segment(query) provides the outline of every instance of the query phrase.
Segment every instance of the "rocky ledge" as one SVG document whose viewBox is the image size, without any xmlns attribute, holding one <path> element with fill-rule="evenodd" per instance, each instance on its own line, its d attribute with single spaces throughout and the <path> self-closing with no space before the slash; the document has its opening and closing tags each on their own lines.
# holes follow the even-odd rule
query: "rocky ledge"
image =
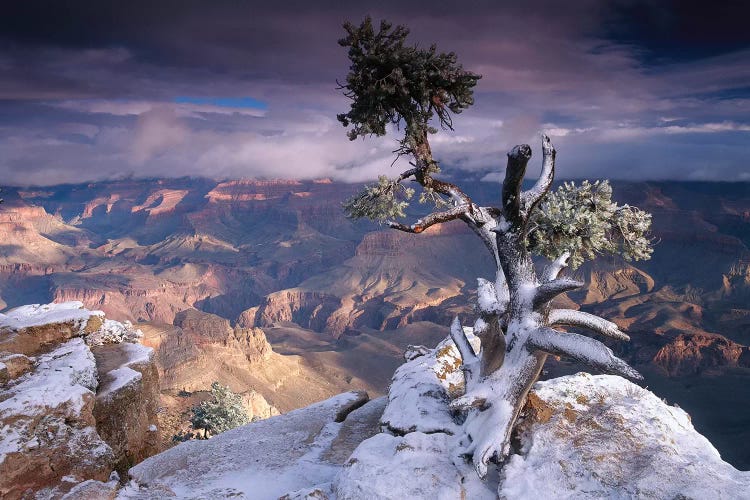
<svg viewBox="0 0 750 500">
<path fill-rule="evenodd" d="M 448 339 L 435 349 L 409 348 L 406 363 L 396 371 L 388 397 L 369 401 L 363 393 L 346 393 L 308 407 L 229 431 L 206 441 L 185 443 L 148 459 L 130 470 L 131 482 L 117 493 L 121 499 L 179 498 L 325 499 L 476 498 L 744 498 L 750 489 L 750 473 L 738 471 L 722 460 L 715 448 L 694 429 L 687 413 L 662 401 L 652 393 L 618 377 L 582 373 L 535 384 L 516 430 L 514 453 L 483 482 L 457 450 L 456 436 L 461 417 L 448 411 L 447 402 L 462 390 L 461 357 Z"/>
<path fill-rule="evenodd" d="M 129 325 L 105 319 L 102 312 L 85 310 L 79 301 L 59 304 L 23 306 L 0 316 L 0 497 L 5 499 L 28 498 L 102 498 L 113 495 L 118 486 L 117 477 L 135 463 L 158 451 L 155 422 L 158 382 L 152 349 L 136 343 L 139 332 Z"/>
</svg>

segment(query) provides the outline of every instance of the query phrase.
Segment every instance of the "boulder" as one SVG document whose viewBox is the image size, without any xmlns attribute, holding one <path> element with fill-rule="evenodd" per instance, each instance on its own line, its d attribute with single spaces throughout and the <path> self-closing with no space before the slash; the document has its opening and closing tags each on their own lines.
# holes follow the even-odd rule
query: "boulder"
<svg viewBox="0 0 750 500">
<path fill-rule="evenodd" d="M 35 491 L 58 483 L 67 476 L 83 479 L 107 480 L 114 463 L 114 455 L 109 445 L 98 436 L 94 415 L 95 393 L 98 384 L 95 360 L 82 338 L 75 338 L 66 342 L 50 352 L 39 356 L 34 370 L 19 377 L 0 391 L 0 434 L 2 438 L 0 449 L 0 498 L 19 498 L 28 490 Z"/>
<path fill-rule="evenodd" d="M 388 394 L 388 403 L 381 419 L 381 426 L 390 432 L 401 435 L 417 431 L 427 433 L 442 432 L 453 434 L 459 430 L 448 407 L 450 398 L 459 394 L 463 390 L 464 382 L 460 355 L 452 340 L 446 339 L 434 349 L 426 349 L 421 346 L 411 346 L 404 355 L 408 361 L 396 370 Z M 478 340 L 471 329 L 466 329 L 471 342 L 478 345 Z"/>
<path fill-rule="evenodd" d="M 527 409 L 529 416 L 518 429 L 520 453 L 511 456 L 503 468 L 499 495 L 504 498 L 574 498 L 584 499 L 619 498 L 746 498 L 750 487 L 750 472 L 740 472 L 724 461 L 709 441 L 695 430 L 688 414 L 679 408 L 668 405 L 652 393 L 619 376 L 579 374 L 536 383 L 528 400 Z"/>
</svg>

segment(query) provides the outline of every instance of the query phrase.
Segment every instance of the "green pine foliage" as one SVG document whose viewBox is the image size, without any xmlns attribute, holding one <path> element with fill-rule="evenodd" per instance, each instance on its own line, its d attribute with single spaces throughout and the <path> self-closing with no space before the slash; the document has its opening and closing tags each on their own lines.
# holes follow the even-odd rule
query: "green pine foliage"
<svg viewBox="0 0 750 500">
<path fill-rule="evenodd" d="M 408 204 L 408 200 L 412 198 L 415 190 L 403 186 L 400 182 L 390 179 L 385 176 L 379 176 L 378 184 L 365 186 L 364 190 L 344 202 L 343 207 L 348 216 L 353 219 L 368 218 L 382 223 L 390 219 L 401 218 L 405 217 L 404 211 Z"/>
<path fill-rule="evenodd" d="M 464 70 L 453 53 L 439 53 L 434 45 L 426 49 L 406 43 L 409 29 L 382 21 L 377 30 L 368 16 L 358 27 L 348 22 L 344 26 L 347 35 L 338 42 L 347 49 L 351 65 L 345 83 L 338 86 L 351 101 L 349 112 L 337 115 L 338 120 L 349 129 L 347 134 L 351 140 L 372 135 L 385 136 L 389 124 L 404 128 L 396 154 L 414 156 L 413 173 L 392 180 L 382 175 L 377 184 L 369 185 L 342 205 L 350 219 L 367 218 L 381 223 L 403 217 L 415 190 L 402 186 L 402 180 L 412 175 L 422 189 L 419 198 L 420 203 L 431 203 L 440 211 L 449 203 L 445 192 L 439 193 L 431 188 L 432 175 L 439 172 L 438 164 L 432 157 L 428 136 L 437 132 L 430 124 L 436 118 L 442 128 L 452 129 L 452 115 L 457 114 L 474 103 L 473 90 L 481 76 Z M 628 260 L 644 260 L 650 258 L 652 250 L 648 235 L 651 225 L 651 215 L 628 205 L 617 205 L 611 198 L 612 191 L 608 181 L 583 182 L 580 186 L 567 182 L 556 191 L 548 193 L 536 207 L 531 217 L 527 242 L 529 250 L 552 260 L 567 250 L 572 254 L 568 264 L 575 268 L 601 254 L 617 254 Z"/>
<path fill-rule="evenodd" d="M 574 270 L 586 260 L 593 260 L 598 254 L 617 254 L 628 260 L 648 260 L 652 252 L 651 241 L 648 236 L 651 226 L 651 214 L 627 205 L 619 205 L 612 200 L 612 189 L 607 180 L 592 182 L 585 180 L 579 185 L 568 181 L 556 190 L 547 194 L 532 213 L 528 238 L 529 251 L 553 260 L 567 250 L 571 253 L 569 264 Z"/>
<path fill-rule="evenodd" d="M 348 22 L 343 26 L 348 35 L 339 41 L 340 45 L 347 48 L 351 66 L 345 82 L 339 88 L 352 100 L 350 110 L 336 117 L 345 127 L 349 127 L 348 136 L 351 140 L 370 135 L 383 136 L 389 124 L 404 125 L 405 134 L 400 143 L 400 154 L 411 154 L 417 149 L 427 135 L 438 131 L 428 124 L 436 115 L 441 127 L 452 128 L 452 114 L 457 114 L 473 104 L 473 88 L 481 76 L 464 70 L 457 60 L 455 53 L 440 53 L 433 45 L 426 49 L 405 43 L 410 30 L 403 26 L 394 26 L 383 20 L 377 30 L 373 26 L 371 18 L 367 17 L 358 27 Z"/>
<path fill-rule="evenodd" d="M 232 392 L 229 387 L 223 386 L 217 382 L 213 382 L 211 388 L 212 398 L 192 408 L 191 426 L 197 430 L 202 429 L 206 431 L 207 435 L 215 435 L 236 427 L 249 423 L 250 419 L 243 405 L 241 396 Z"/>
</svg>

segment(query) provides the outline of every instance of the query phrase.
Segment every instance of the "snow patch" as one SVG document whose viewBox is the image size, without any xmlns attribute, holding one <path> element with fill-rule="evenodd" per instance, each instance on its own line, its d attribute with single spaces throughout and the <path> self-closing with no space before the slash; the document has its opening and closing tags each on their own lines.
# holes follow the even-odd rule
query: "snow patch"
<svg viewBox="0 0 750 500">
<path fill-rule="evenodd" d="M 106 377 L 101 389 L 97 395 L 97 397 L 104 398 L 108 398 L 114 393 L 124 389 L 124 388 L 136 386 L 142 380 L 142 374 L 126 366 L 125 366 L 109 371 L 106 375 Z"/>
<path fill-rule="evenodd" d="M 97 331 L 90 334 L 86 337 L 87 344 L 91 346 L 128 342 L 132 343 L 136 342 L 143 337 L 142 331 L 133 327 L 131 322 L 127 321 L 123 323 L 105 318 L 102 325 Z"/>
<path fill-rule="evenodd" d="M 71 301 L 62 303 L 40 304 L 25 305 L 14 309 L 5 314 L 0 314 L 0 330 L 7 329 L 15 330 L 48 324 L 75 322 L 80 329 L 84 328 L 90 316 L 104 316 L 103 311 L 91 311 L 84 309 L 82 301 Z"/>
<path fill-rule="evenodd" d="M 129 365 L 146 363 L 150 363 L 154 355 L 153 349 L 144 345 L 135 343 L 123 343 L 121 347 L 127 357 L 126 365 Z"/>
<path fill-rule="evenodd" d="M 523 454 L 512 456 L 503 469 L 504 481 L 499 490 L 500 497 L 510 498 L 746 498 L 750 487 L 750 472 L 740 472 L 721 460 L 719 453 L 708 440 L 695 430 L 688 415 L 681 409 L 669 406 L 652 393 L 616 376 L 581 373 L 536 384 L 532 392 L 554 411 L 549 421 L 533 423 L 521 436 Z"/>
<path fill-rule="evenodd" d="M 5 422 L 0 432 L 3 438 L 0 442 L 0 462 L 4 461 L 6 454 L 21 451 L 21 446 L 39 446 L 33 440 L 26 442 L 29 438 L 27 426 L 38 416 L 50 413 L 53 407 L 57 413 L 77 420 L 86 403 L 85 398 L 93 395 L 98 385 L 95 358 L 80 337 L 68 341 L 50 353 L 38 356 L 36 369 L 11 382 L 5 390 L 0 391 L 0 421 Z"/>
</svg>

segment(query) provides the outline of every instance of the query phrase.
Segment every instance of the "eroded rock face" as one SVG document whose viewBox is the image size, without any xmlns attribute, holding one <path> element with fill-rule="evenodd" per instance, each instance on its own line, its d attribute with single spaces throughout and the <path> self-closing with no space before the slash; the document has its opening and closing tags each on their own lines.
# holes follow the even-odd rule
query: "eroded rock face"
<svg viewBox="0 0 750 500">
<path fill-rule="evenodd" d="M 92 348 L 100 374 L 100 385 L 96 395 L 94 414 L 99 434 L 112 448 L 116 458 L 115 469 L 123 477 L 131 466 L 160 451 L 157 414 L 159 398 L 159 380 L 152 349 L 139 344 L 129 343 L 120 343 L 96 346 Z"/>
<path fill-rule="evenodd" d="M 22 351 L 0 353 L 3 377 L 0 381 L 0 497 L 12 499 L 35 493 L 42 498 L 105 498 L 114 496 L 117 481 L 105 483 L 116 466 L 124 472 L 133 463 L 159 450 L 150 443 L 150 422 L 155 422 L 158 379 L 151 349 L 131 342 L 139 333 L 128 326 L 105 319 L 100 313 L 82 309 L 80 303 L 23 306 L 0 317 L 0 339 L 4 348 Z M 77 488 L 78 483 L 89 481 L 85 487 Z"/>
<path fill-rule="evenodd" d="M 252 322 L 252 326 L 269 326 L 278 322 L 294 322 L 304 327 L 317 331 L 326 331 L 336 336 L 341 334 L 346 326 L 337 324 L 336 318 L 332 317 L 335 311 L 342 307 L 342 298 L 321 292 L 295 289 L 278 291 L 268 295 L 261 306 L 257 308 Z"/>
<path fill-rule="evenodd" d="M 249 362 L 258 362 L 269 358 L 272 352 L 271 345 L 267 342 L 264 332 L 259 328 L 231 328 L 229 321 L 216 315 L 205 313 L 195 310 L 188 310 L 177 313 L 174 324 L 190 335 L 192 340 L 196 345 L 209 344 L 219 344 L 242 352 Z"/>
<path fill-rule="evenodd" d="M 748 355 L 749 348 L 731 341 L 720 335 L 691 333 L 680 335 L 658 351 L 653 360 L 656 365 L 662 367 L 670 376 L 699 374 L 730 366 L 737 366 L 742 364 Z"/>
<path fill-rule="evenodd" d="M 27 490 L 36 491 L 44 487 L 57 484 L 67 475 L 82 479 L 106 480 L 111 472 L 115 458 L 111 448 L 97 433 L 94 415 L 95 391 L 98 385 L 96 363 L 82 338 L 69 340 L 50 352 L 39 357 L 34 370 L 15 380 L 0 392 L 0 426 L 2 437 L 0 452 L 0 495 L 4 498 L 20 498 Z"/>
<path fill-rule="evenodd" d="M 231 327 L 229 321 L 218 316 L 195 310 L 186 310 L 177 314 L 174 327 L 166 325 L 162 328 L 145 328 L 146 334 L 143 342 L 156 350 L 156 361 L 160 373 L 161 389 L 184 390 L 191 391 L 208 390 L 213 380 L 229 386 L 236 392 L 244 392 L 248 388 L 237 382 L 238 373 L 252 370 L 253 366 L 260 366 L 274 354 L 262 330 L 258 328 Z"/>
</svg>

